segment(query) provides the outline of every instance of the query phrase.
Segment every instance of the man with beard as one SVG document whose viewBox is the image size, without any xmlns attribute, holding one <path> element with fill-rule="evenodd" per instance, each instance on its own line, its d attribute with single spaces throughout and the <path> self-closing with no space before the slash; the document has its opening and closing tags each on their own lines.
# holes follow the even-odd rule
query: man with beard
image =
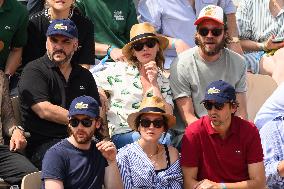
<svg viewBox="0 0 284 189">
<path fill-rule="evenodd" d="M 181 164 L 184 177 L 184 187 L 188 189 L 231 189 L 235 188 L 242 189 L 264 189 L 265 185 L 265 176 L 263 158 L 263 153 L 259 134 L 257 129 L 254 124 L 238 117 L 233 114 L 237 111 L 238 103 L 236 99 L 236 91 L 231 85 L 221 80 L 212 82 L 206 89 L 205 96 L 202 102 L 209 115 L 202 117 L 187 127 L 182 141 L 181 156 Z"/>
<path fill-rule="evenodd" d="M 28 158 L 39 168 L 41 167 L 41 161 L 47 149 L 61 139 L 67 137 L 68 111 L 69 106 L 72 100 L 78 96 L 87 95 L 91 96 L 100 102 L 96 84 L 90 72 L 86 69 L 75 64 L 71 65 L 70 61 L 72 56 L 78 47 L 78 32 L 74 23 L 69 19 L 63 19 L 59 20 L 53 20 L 46 33 L 47 37 L 46 45 L 47 51 L 46 55 L 29 63 L 24 69 L 19 84 L 19 89 L 21 105 L 22 119 L 24 128 L 32 134 L 28 140 L 27 153 Z"/>
<path fill-rule="evenodd" d="M 240 105 L 237 115 L 247 119 L 246 100 L 246 67 L 244 63 L 244 59 L 238 54 L 224 47 L 230 42 L 227 30 L 226 18 L 221 7 L 213 5 L 208 5 L 202 9 L 197 20 L 195 21 L 195 25 L 197 25 L 197 31 L 195 37 L 195 41 L 197 46 L 181 53 L 175 60 L 171 67 L 170 83 L 173 94 L 173 99 L 175 100 L 181 116 L 186 125 L 190 124 L 202 116 L 206 114 L 206 109 L 200 105 L 206 86 L 213 81 L 222 79 L 235 87 L 237 93 L 236 97 Z"/>
<path fill-rule="evenodd" d="M 99 116 L 99 104 L 95 99 L 89 96 L 81 96 L 74 99 L 71 104 L 69 110 L 69 119 L 68 130 L 70 134 L 69 138 L 63 140 L 58 143 L 49 149 L 44 156 L 42 174 L 43 185 L 45 189 L 76 189 L 80 188 L 85 189 L 93 189 L 91 188 L 101 189 L 103 183 L 106 189 L 122 189 L 122 182 L 116 160 L 116 156 L 117 152 L 114 144 L 109 141 L 104 141 L 96 142 L 95 137 L 100 134 L 101 119 Z"/>
</svg>

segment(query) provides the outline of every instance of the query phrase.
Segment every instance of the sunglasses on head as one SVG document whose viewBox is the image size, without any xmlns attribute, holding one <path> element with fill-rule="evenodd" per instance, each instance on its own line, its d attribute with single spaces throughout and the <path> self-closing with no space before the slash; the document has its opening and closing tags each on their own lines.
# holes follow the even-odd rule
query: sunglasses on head
<svg viewBox="0 0 284 189">
<path fill-rule="evenodd" d="M 149 128 L 152 122 L 154 124 L 152 125 L 156 128 L 160 128 L 164 126 L 165 124 L 164 120 L 162 119 L 157 119 L 152 121 L 147 119 L 141 119 L 140 121 L 140 125 L 145 128 Z"/>
<path fill-rule="evenodd" d="M 69 124 L 73 127 L 77 127 L 79 124 L 80 123 L 85 127 L 91 127 L 92 125 L 93 119 L 87 118 L 81 120 L 76 118 L 72 118 L 69 120 Z"/>
<path fill-rule="evenodd" d="M 207 101 L 206 100 L 203 104 L 206 109 L 208 110 L 212 110 L 213 106 L 216 108 L 214 109 L 221 110 L 224 108 L 225 103 L 221 103 L 215 102 L 215 103 Z"/>
<path fill-rule="evenodd" d="M 134 43 L 132 46 L 132 48 L 136 51 L 141 51 L 143 48 L 145 44 L 148 48 L 153 48 L 157 43 L 158 41 L 156 39 L 150 38 L 148 39 L 144 42 L 139 42 L 139 41 Z"/>
<path fill-rule="evenodd" d="M 217 37 L 221 35 L 223 31 L 223 29 L 219 28 L 210 29 L 206 28 L 199 28 L 198 31 L 199 34 L 204 37 L 208 35 L 210 30 L 210 32 L 211 32 L 213 36 Z"/>
</svg>

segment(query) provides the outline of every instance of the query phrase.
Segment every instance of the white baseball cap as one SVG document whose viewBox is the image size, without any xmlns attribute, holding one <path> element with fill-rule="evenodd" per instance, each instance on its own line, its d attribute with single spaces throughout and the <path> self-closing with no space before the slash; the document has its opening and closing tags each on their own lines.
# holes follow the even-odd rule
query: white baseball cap
<svg viewBox="0 0 284 189">
<path fill-rule="evenodd" d="M 205 7 L 200 11 L 200 13 L 198 18 L 195 22 L 194 25 L 198 25 L 200 23 L 204 20 L 213 20 L 223 25 L 224 25 L 224 16 L 223 9 L 221 7 L 214 5 L 209 5 Z"/>
</svg>

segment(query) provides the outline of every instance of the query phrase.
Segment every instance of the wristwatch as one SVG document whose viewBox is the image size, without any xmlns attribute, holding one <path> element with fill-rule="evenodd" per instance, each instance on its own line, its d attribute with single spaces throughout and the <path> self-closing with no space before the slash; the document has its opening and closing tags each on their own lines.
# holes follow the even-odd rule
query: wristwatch
<svg viewBox="0 0 284 189">
<path fill-rule="evenodd" d="M 236 43 L 240 42 L 240 39 L 237 37 L 232 37 L 232 41 L 231 39 L 230 43 Z"/>
<path fill-rule="evenodd" d="M 15 126 L 11 131 L 11 136 L 15 130 L 15 129 L 19 129 L 20 130 L 24 133 L 25 131 L 23 127 L 21 126 Z"/>
</svg>

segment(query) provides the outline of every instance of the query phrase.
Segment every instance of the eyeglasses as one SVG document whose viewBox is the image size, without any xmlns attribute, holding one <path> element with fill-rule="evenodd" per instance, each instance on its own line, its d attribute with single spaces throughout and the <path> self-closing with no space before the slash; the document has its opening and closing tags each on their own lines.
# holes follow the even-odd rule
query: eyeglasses
<svg viewBox="0 0 284 189">
<path fill-rule="evenodd" d="M 199 34 L 204 37 L 208 35 L 209 33 L 209 31 L 211 31 L 212 35 L 216 37 L 220 36 L 222 34 L 223 30 L 224 29 L 219 28 L 215 28 L 210 30 L 211 29 L 205 28 L 199 28 L 198 31 Z"/>
<path fill-rule="evenodd" d="M 81 120 L 80 120 L 76 118 L 73 118 L 69 120 L 69 124 L 73 127 L 77 127 L 79 124 L 80 123 L 85 127 L 91 127 L 92 125 L 92 123 L 93 119 L 86 118 Z"/>
<path fill-rule="evenodd" d="M 165 124 L 164 120 L 160 119 L 153 120 L 153 121 L 146 119 L 141 119 L 140 121 L 140 125 L 145 128 L 149 128 L 152 122 L 154 124 L 152 125 L 156 128 L 160 128 L 164 126 Z"/>
<path fill-rule="evenodd" d="M 216 108 L 214 109 L 221 110 L 223 109 L 225 104 L 223 103 L 216 103 L 218 102 L 214 103 L 207 101 L 205 101 L 203 104 L 206 109 L 208 110 L 212 110 L 213 106 Z"/>
<path fill-rule="evenodd" d="M 144 42 L 137 42 L 132 45 L 132 48 L 136 51 L 141 51 L 143 48 L 145 44 L 148 48 L 153 48 L 157 43 L 158 41 L 155 39 L 151 38 L 149 39 L 148 39 Z"/>
</svg>

